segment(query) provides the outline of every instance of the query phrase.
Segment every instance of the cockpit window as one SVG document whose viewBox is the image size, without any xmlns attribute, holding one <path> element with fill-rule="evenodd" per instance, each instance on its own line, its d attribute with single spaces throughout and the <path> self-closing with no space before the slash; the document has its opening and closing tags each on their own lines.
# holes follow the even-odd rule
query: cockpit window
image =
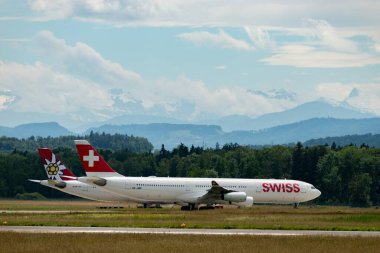
<svg viewBox="0 0 380 253">
<path fill-rule="evenodd" d="M 313 186 L 311 186 L 311 189 L 317 189 Z"/>
</svg>

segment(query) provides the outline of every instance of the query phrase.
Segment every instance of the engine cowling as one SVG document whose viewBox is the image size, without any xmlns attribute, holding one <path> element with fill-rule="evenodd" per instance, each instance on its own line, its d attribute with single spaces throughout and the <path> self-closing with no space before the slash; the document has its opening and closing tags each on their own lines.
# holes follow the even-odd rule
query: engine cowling
<svg viewBox="0 0 380 253">
<path fill-rule="evenodd" d="M 105 186 L 107 182 L 107 180 L 103 178 L 99 178 L 99 179 L 93 181 L 93 183 L 99 186 Z"/>
<path fill-rule="evenodd" d="M 222 199 L 226 201 L 233 202 L 245 202 L 247 198 L 247 194 L 244 192 L 232 192 L 224 194 Z"/>
<path fill-rule="evenodd" d="M 240 207 L 252 207 L 254 202 L 254 201 L 253 197 L 247 196 L 246 201 L 242 202 L 239 202 L 231 203 Z"/>
<path fill-rule="evenodd" d="M 58 181 L 60 182 L 57 182 L 53 185 L 61 189 L 65 188 L 66 187 L 66 183 L 62 181 Z"/>
</svg>

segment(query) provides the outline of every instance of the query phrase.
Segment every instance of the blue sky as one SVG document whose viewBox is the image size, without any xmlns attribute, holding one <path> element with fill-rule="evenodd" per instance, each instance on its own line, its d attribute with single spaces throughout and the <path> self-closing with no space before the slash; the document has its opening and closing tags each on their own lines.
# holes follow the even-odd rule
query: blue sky
<svg viewBox="0 0 380 253">
<path fill-rule="evenodd" d="M 322 99 L 334 104 L 342 103 L 360 110 L 380 115 L 380 15 L 380 5 L 375 1 L 289 1 L 165 0 L 138 1 L 122 0 L 78 0 L 54 1 L 44 0 L 16 1 L 0 0 L 0 124 L 9 126 L 31 122 L 56 121 L 67 127 L 75 127 L 89 122 L 102 121 L 121 115 L 141 114 L 175 118 L 192 122 L 234 114 L 256 117 L 266 113 L 282 111 L 306 102 Z"/>
</svg>

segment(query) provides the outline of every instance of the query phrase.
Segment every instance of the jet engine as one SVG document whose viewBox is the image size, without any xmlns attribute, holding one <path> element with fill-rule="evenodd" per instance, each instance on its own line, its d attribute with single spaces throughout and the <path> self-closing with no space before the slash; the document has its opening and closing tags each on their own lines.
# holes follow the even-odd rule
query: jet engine
<svg viewBox="0 0 380 253">
<path fill-rule="evenodd" d="M 245 202 L 247 198 L 247 194 L 244 192 L 231 192 L 222 195 L 222 200 L 232 202 Z"/>
<path fill-rule="evenodd" d="M 99 186 L 105 186 L 107 182 L 107 180 L 103 178 L 101 178 L 94 180 L 93 183 Z"/>
<path fill-rule="evenodd" d="M 62 181 L 57 181 L 59 182 L 55 182 L 54 185 L 55 186 L 61 189 L 65 188 L 66 187 L 66 183 Z"/>
<path fill-rule="evenodd" d="M 247 196 L 246 201 L 242 202 L 239 202 L 231 203 L 240 207 L 249 207 L 253 206 L 254 201 L 253 197 Z"/>
</svg>

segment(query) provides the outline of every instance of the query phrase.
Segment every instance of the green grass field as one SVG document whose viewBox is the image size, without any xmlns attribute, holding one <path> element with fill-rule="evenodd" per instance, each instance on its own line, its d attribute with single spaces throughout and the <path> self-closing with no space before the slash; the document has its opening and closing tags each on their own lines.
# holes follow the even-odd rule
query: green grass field
<svg viewBox="0 0 380 253">
<path fill-rule="evenodd" d="M 159 253 L 163 252 L 167 253 L 172 252 L 208 252 L 235 252 L 246 253 L 265 252 L 298 253 L 305 252 L 309 253 L 320 252 L 342 252 L 346 253 L 357 252 L 375 253 L 379 252 L 380 244 L 380 238 L 348 237 L 315 237 L 301 236 L 297 237 L 289 236 L 282 237 L 264 236 L 217 236 L 195 235 L 158 235 L 152 234 L 148 235 L 136 234 L 43 234 L 17 233 L 0 233 L 0 243 L 1 247 L 0 252 L 5 252 L 9 253 L 18 252 L 53 252 L 57 253 L 66 252 L 92 252 L 152 252 Z"/>
<path fill-rule="evenodd" d="M 181 211 L 178 206 L 169 206 L 159 209 L 152 208 L 146 209 L 138 208 L 133 204 L 124 204 L 124 209 L 99 209 L 98 206 L 105 206 L 111 204 L 86 201 L 14 201 L 0 201 L 0 210 L 59 211 L 69 210 L 67 213 L 8 213 L 0 212 L 0 225 L 62 226 L 135 227 L 150 227 L 179 228 L 183 223 L 188 228 L 219 228 L 232 229 L 236 228 L 249 229 L 289 229 L 294 230 L 298 229 L 321 230 L 347 230 L 370 231 L 380 231 L 380 209 L 370 208 L 326 207 L 313 207 L 305 206 L 295 209 L 290 206 L 265 206 L 259 205 L 252 208 L 238 209 L 234 207 L 227 207 L 222 209 L 195 211 Z"/>
</svg>

